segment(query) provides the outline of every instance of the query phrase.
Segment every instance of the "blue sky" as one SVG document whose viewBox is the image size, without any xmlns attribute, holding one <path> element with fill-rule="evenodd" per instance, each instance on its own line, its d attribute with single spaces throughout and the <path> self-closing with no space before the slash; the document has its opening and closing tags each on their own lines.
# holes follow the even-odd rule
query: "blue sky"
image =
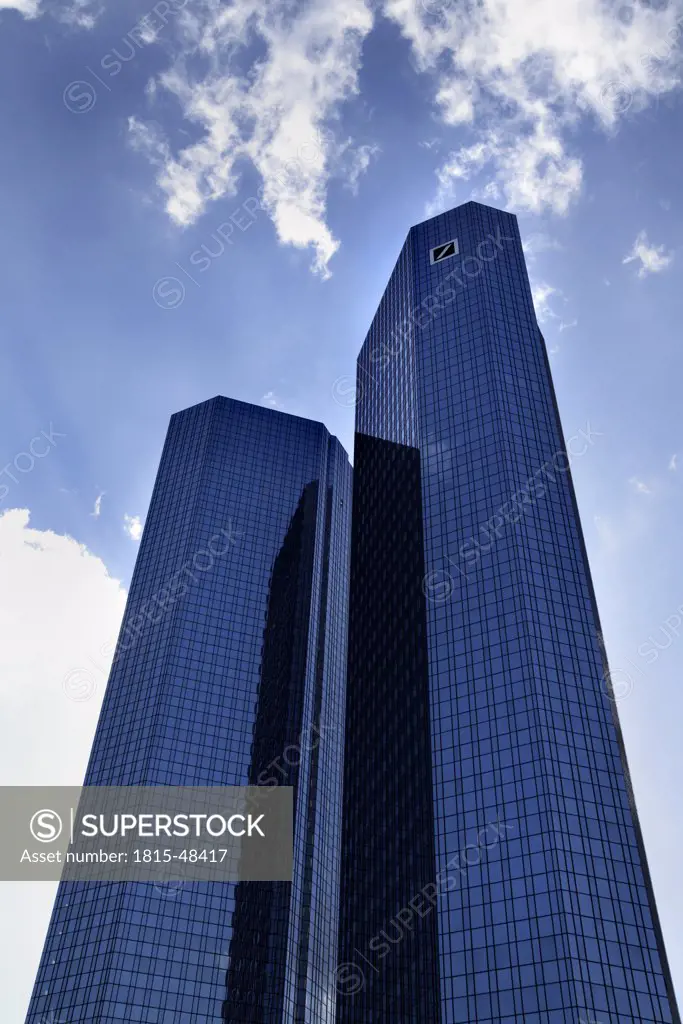
<svg viewBox="0 0 683 1024">
<path fill-rule="evenodd" d="M 676 784 L 683 767 L 680 741 L 683 607 L 681 356 L 683 195 L 680 183 L 683 2 L 602 4 L 599 0 L 482 0 L 479 4 L 441 0 L 312 0 L 307 4 L 170 0 L 166 3 L 0 0 L 0 218 L 4 259 L 0 285 L 0 463 L 0 552 L 6 583 L 0 611 L 3 702 L 8 709 L 3 781 L 79 783 L 106 675 L 98 650 L 116 631 L 170 413 L 219 393 L 322 420 L 351 450 L 353 409 L 349 388 L 357 352 L 409 226 L 440 210 L 475 197 L 518 213 L 567 437 L 589 424 L 600 436 L 573 468 L 612 667 L 621 682 L 619 706 L 674 975 L 683 998 L 683 898 L 677 874 L 683 822 Z M 17 938 L 2 959 L 12 1024 L 23 1018 L 49 904 L 49 892 L 3 890 Z"/>
</svg>

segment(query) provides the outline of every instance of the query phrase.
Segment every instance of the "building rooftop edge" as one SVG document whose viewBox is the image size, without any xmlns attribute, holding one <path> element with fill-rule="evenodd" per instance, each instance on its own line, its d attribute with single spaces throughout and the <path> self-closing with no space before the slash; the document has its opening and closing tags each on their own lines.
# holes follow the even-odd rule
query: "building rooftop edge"
<svg viewBox="0 0 683 1024">
<path fill-rule="evenodd" d="M 291 413 L 268 406 L 261 405 L 220 394 L 216 394 L 212 397 L 175 411 L 171 414 L 171 418 L 201 407 L 220 402 L 225 402 L 251 409 L 255 409 L 265 414 L 285 417 L 321 428 L 330 439 L 335 440 L 350 462 L 350 455 L 338 437 L 330 431 L 326 424 L 319 420 Z"/>
<path fill-rule="evenodd" d="M 510 211 L 486 204 L 481 203 L 474 200 L 469 200 L 466 202 L 444 210 L 415 224 L 413 224 L 409 230 L 408 235 L 417 228 L 447 214 L 455 212 L 471 206 L 478 207 L 490 211 L 517 219 L 516 215 Z"/>
</svg>

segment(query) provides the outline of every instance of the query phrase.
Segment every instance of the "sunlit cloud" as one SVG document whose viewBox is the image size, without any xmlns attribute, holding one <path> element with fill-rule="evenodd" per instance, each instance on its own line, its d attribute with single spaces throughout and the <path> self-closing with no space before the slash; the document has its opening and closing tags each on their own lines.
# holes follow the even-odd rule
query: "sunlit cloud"
<svg viewBox="0 0 683 1024">
<path fill-rule="evenodd" d="M 638 277 L 642 279 L 648 275 L 661 272 L 669 267 L 673 260 L 673 253 L 667 251 L 663 245 L 657 246 L 649 244 L 646 232 L 642 230 L 638 235 L 629 254 L 623 259 L 622 263 L 627 264 L 635 261 L 639 263 L 638 272 Z"/>
</svg>

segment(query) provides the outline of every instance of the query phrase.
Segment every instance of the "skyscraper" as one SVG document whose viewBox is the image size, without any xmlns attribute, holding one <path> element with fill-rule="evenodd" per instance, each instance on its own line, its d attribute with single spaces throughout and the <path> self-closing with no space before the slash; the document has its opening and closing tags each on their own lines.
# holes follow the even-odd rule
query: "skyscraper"
<svg viewBox="0 0 683 1024">
<path fill-rule="evenodd" d="M 359 356 L 354 480 L 340 950 L 337 980 L 340 1024 L 514 1024 L 679 1022 L 609 682 L 596 607 L 568 461 L 598 441 L 587 424 L 565 446 L 542 334 L 536 320 L 516 218 L 474 202 L 411 228 Z"/>
<path fill-rule="evenodd" d="M 295 791 L 294 882 L 185 883 L 181 886 L 145 883 L 63 883 L 59 889 L 27 1021 L 68 1020 L 70 1024 L 258 1022 L 334 1022 L 335 1000 L 333 973 L 338 925 L 338 886 L 352 471 L 344 450 L 321 424 L 219 397 L 172 416 L 86 777 L 88 785 L 290 785 Z"/>
</svg>

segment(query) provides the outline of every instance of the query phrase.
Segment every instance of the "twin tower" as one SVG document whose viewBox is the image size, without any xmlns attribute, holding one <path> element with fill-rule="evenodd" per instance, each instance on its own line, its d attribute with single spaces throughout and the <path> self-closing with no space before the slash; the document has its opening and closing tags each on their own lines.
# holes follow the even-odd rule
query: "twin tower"
<svg viewBox="0 0 683 1024">
<path fill-rule="evenodd" d="M 588 427 L 564 442 L 543 339 L 536 320 L 516 217 L 473 202 L 411 228 L 358 359 L 354 471 L 340 443 L 319 423 L 220 397 L 175 414 L 169 427 L 86 779 L 87 785 L 256 785 L 277 764 L 278 779 L 295 790 L 294 882 L 191 883 L 171 892 L 147 883 L 63 883 L 58 895 L 26 1024 L 40 1024 L 55 1010 L 71 1024 L 627 1024 L 679 1022 L 611 689 L 568 462 L 595 442 Z"/>
</svg>

